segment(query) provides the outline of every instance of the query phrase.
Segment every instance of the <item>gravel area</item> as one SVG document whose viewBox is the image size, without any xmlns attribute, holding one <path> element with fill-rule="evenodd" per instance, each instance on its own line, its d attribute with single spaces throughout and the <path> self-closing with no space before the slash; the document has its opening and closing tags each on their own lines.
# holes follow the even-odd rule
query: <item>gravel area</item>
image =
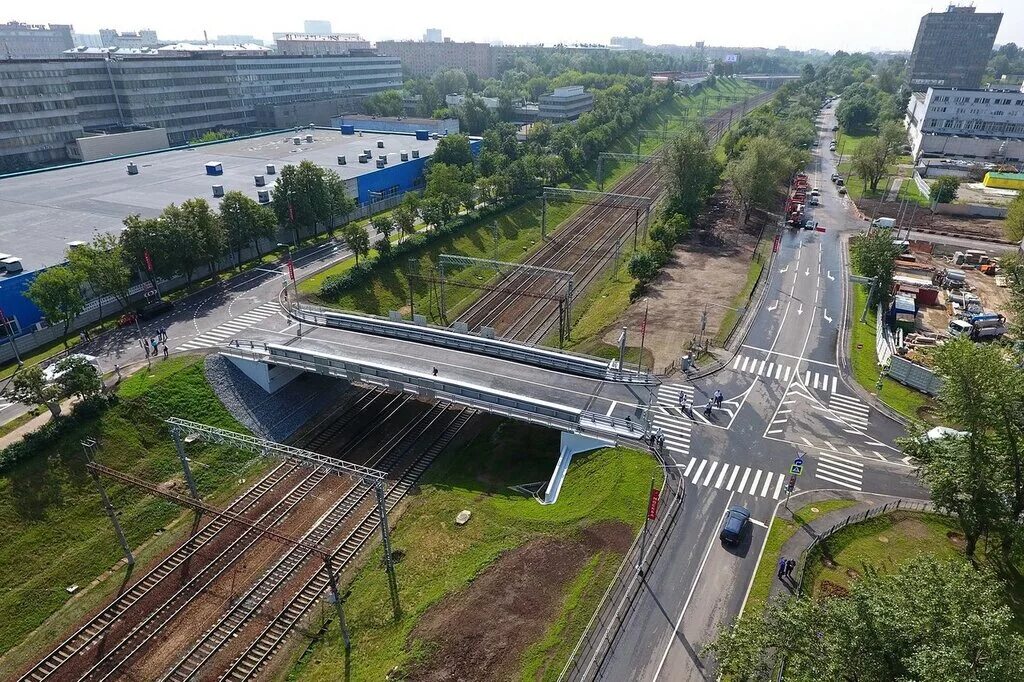
<svg viewBox="0 0 1024 682">
<path fill-rule="evenodd" d="M 275 394 L 269 395 L 240 370 L 220 355 L 212 354 L 207 356 L 204 369 L 206 377 L 217 396 L 235 418 L 260 437 L 279 442 L 284 442 L 312 417 L 327 406 L 336 402 L 351 386 L 346 382 L 316 374 L 304 374 L 283 387 Z"/>
</svg>

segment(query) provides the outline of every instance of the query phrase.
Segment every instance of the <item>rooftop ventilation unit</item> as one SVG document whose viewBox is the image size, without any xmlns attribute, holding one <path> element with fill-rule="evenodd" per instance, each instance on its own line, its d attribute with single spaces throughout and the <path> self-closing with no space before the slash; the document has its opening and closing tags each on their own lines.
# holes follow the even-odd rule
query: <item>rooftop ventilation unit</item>
<svg viewBox="0 0 1024 682">
<path fill-rule="evenodd" d="M 378 159 L 376 162 L 376 167 L 379 169 L 385 168 L 387 162 L 383 159 Z"/>
<path fill-rule="evenodd" d="M 377 140 L 376 147 L 382 150 L 385 146 L 384 140 Z"/>
<path fill-rule="evenodd" d="M 292 138 L 292 140 L 294 145 L 301 145 L 302 140 L 300 136 L 296 136 Z"/>
<path fill-rule="evenodd" d="M 254 178 L 255 186 L 262 187 L 266 185 L 266 180 L 264 175 L 255 175 Z"/>
<path fill-rule="evenodd" d="M 127 175 L 139 175 L 139 167 L 133 162 L 129 162 L 126 167 Z"/>
<path fill-rule="evenodd" d="M 21 272 L 23 268 L 20 257 L 10 256 L 1 260 L 0 261 L 0 270 L 3 270 L 9 273 L 14 273 Z"/>
<path fill-rule="evenodd" d="M 364 154 L 362 154 L 358 157 L 359 159 L 359 163 L 368 163 L 370 157 Z"/>
<path fill-rule="evenodd" d="M 366 156 L 368 157 L 372 157 L 372 150 L 370 149 L 364 149 L 362 153 Z"/>
<path fill-rule="evenodd" d="M 400 160 L 404 162 L 409 160 L 409 156 L 408 151 L 404 150 L 403 149 L 400 153 Z"/>
<path fill-rule="evenodd" d="M 77 240 L 66 242 L 66 247 L 69 249 L 76 249 L 82 247 L 86 245 L 86 241 Z M 0 258 L 8 256 L 4 254 L 0 256 Z"/>
<path fill-rule="evenodd" d="M 420 152 L 421 151 L 413 149 L 411 153 L 413 159 L 417 159 L 420 158 Z"/>
<path fill-rule="evenodd" d="M 267 164 L 266 167 L 266 174 L 268 175 L 272 175 L 276 174 L 276 166 L 273 164 Z"/>
<path fill-rule="evenodd" d="M 205 166 L 206 174 L 214 176 L 223 174 L 223 167 L 222 162 L 212 161 L 206 163 Z"/>
<path fill-rule="evenodd" d="M 266 204 L 270 203 L 270 190 L 258 190 L 257 192 L 258 202 L 261 204 Z"/>
<path fill-rule="evenodd" d="M 213 185 L 212 190 L 213 195 L 215 198 L 224 197 L 224 189 L 223 185 Z"/>
<path fill-rule="evenodd" d="M 313 143 L 314 139 L 312 134 L 307 134 L 305 138 L 306 143 Z"/>
<path fill-rule="evenodd" d="M 338 165 L 345 165 L 347 164 L 347 160 L 345 155 L 338 155 L 337 157 L 337 161 Z"/>
</svg>

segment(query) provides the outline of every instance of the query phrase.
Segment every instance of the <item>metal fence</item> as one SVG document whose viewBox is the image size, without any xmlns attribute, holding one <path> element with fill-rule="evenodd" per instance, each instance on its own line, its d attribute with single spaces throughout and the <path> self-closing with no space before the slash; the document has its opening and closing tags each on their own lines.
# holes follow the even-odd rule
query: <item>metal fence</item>
<svg viewBox="0 0 1024 682">
<path fill-rule="evenodd" d="M 644 584 L 644 579 L 637 567 L 643 566 L 649 571 L 660 552 L 681 507 L 685 494 L 685 481 L 676 468 L 667 466 L 660 455 L 656 453 L 665 473 L 665 489 L 671 489 L 672 495 L 667 504 L 663 504 L 661 508 L 665 510 L 644 547 L 642 530 L 635 538 L 586 627 L 584 632 L 559 675 L 558 682 L 596 679 L 619 633 L 629 616 Z"/>
<path fill-rule="evenodd" d="M 880 507 L 869 509 L 857 514 L 850 515 L 813 538 L 811 543 L 801 553 L 798 563 L 800 570 L 798 585 L 798 593 L 802 596 L 808 556 L 822 543 L 828 540 L 831 536 L 852 524 L 858 523 L 889 513 L 899 511 L 911 511 L 936 513 L 936 509 L 931 502 L 915 500 L 910 501 L 899 499 L 894 502 L 888 503 Z"/>
</svg>

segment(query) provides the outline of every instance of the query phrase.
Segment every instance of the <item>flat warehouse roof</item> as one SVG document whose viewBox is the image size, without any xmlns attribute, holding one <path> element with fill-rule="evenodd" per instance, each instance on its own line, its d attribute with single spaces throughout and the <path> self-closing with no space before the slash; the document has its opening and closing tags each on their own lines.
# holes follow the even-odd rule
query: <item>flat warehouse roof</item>
<svg viewBox="0 0 1024 682">
<path fill-rule="evenodd" d="M 62 262 L 68 241 L 88 241 L 97 232 L 119 232 L 126 215 L 157 216 L 166 205 L 202 196 L 216 208 L 220 201 L 212 196 L 212 185 L 223 185 L 225 191 L 239 190 L 256 199 L 258 189 L 269 189 L 278 175 L 266 175 L 266 188 L 256 188 L 253 176 L 265 174 L 267 164 L 275 164 L 278 174 L 283 166 L 307 160 L 331 169 L 347 180 L 376 171 L 375 159 L 381 154 L 388 154 L 388 167 L 400 163 L 399 151 L 419 150 L 421 157 L 432 155 L 438 140 L 418 141 L 413 135 L 365 132 L 361 135 L 342 135 L 338 130 L 320 128 L 281 132 L 198 147 L 186 147 L 88 164 L 53 169 L 40 172 L 0 178 L 0 251 L 20 257 L 26 272 Z M 222 163 L 223 175 L 207 176 L 205 164 L 212 161 Z M 360 165 L 358 155 L 370 148 L 374 161 Z M 140 173 L 131 177 L 125 170 L 129 161 L 137 164 Z M 347 165 L 337 165 L 338 155 L 346 155 Z M 314 143 L 306 143 L 306 134 L 313 134 Z M 384 149 L 377 149 L 377 140 L 384 140 Z M 298 146 L 292 142 L 297 135 L 303 141 Z"/>
</svg>

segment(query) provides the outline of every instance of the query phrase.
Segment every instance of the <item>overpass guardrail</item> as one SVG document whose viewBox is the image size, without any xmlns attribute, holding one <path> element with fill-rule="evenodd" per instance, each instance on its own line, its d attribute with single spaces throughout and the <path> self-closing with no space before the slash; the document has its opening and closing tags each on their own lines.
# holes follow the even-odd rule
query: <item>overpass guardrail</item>
<svg viewBox="0 0 1024 682">
<path fill-rule="evenodd" d="M 289 312 L 294 318 L 305 323 L 421 343 L 522 363 L 590 378 L 623 383 L 655 384 L 659 381 L 650 373 L 614 368 L 605 360 L 497 339 L 492 339 L 454 330 L 423 324 L 399 321 L 302 305 L 290 307 Z"/>
</svg>

